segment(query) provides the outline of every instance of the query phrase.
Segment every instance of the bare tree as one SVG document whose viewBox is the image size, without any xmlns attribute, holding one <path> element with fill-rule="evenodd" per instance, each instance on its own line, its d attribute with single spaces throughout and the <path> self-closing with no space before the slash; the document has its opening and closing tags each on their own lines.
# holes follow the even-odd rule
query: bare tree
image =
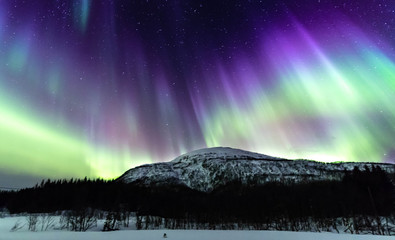
<svg viewBox="0 0 395 240">
<path fill-rule="evenodd" d="M 97 226 L 97 219 L 95 211 L 89 208 L 85 209 L 81 210 L 68 212 L 66 219 L 67 225 L 69 230 L 74 231 L 86 231 L 91 228 Z"/>
<path fill-rule="evenodd" d="M 41 225 L 41 231 L 46 231 L 54 226 L 55 220 L 55 219 L 52 215 L 48 214 L 44 214 L 40 216 L 39 221 Z"/>
<path fill-rule="evenodd" d="M 37 231 L 38 216 L 34 214 L 29 214 L 31 215 L 27 216 L 27 220 L 28 228 L 29 231 Z"/>
<path fill-rule="evenodd" d="M 141 217 L 138 213 L 136 216 L 136 228 L 137 230 L 141 230 L 143 225 L 142 224 L 142 215 Z"/>
<path fill-rule="evenodd" d="M 13 232 L 17 231 L 24 227 L 25 224 L 22 224 L 21 220 L 17 220 L 14 225 L 11 229 L 10 231 Z"/>
<path fill-rule="evenodd" d="M 109 212 L 107 215 L 106 220 L 103 227 L 103 231 L 115 231 L 120 229 L 121 221 L 121 214 L 118 212 Z"/>
<path fill-rule="evenodd" d="M 122 221 L 123 227 L 129 228 L 127 227 L 129 227 L 130 217 L 130 212 L 126 210 L 125 210 L 121 212 L 120 213 L 120 217 Z"/>
<path fill-rule="evenodd" d="M 65 212 L 63 212 L 60 217 L 59 220 L 59 226 L 60 230 L 67 229 L 69 229 L 70 228 L 69 223 L 69 214 Z"/>
</svg>

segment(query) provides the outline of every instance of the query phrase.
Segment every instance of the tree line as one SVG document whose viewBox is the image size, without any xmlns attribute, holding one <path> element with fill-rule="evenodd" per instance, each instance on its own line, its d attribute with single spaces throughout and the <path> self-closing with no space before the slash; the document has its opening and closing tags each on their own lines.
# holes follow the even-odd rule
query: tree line
<svg viewBox="0 0 395 240">
<path fill-rule="evenodd" d="M 136 212 L 136 227 L 141 229 L 162 226 L 169 228 L 207 228 L 211 229 L 220 228 L 233 229 L 235 225 L 257 229 L 301 230 L 310 228 L 325 229 L 335 229 L 340 218 L 344 226 L 349 226 L 349 231 L 355 232 L 367 226 L 374 227 L 375 231 L 383 230 L 384 225 L 395 221 L 395 191 L 393 183 L 394 177 L 377 167 L 363 169 L 362 171 L 356 168 L 352 171 L 345 171 L 343 180 L 309 181 L 296 183 L 272 182 L 261 185 L 246 185 L 236 181 L 220 187 L 208 193 L 196 191 L 185 186 L 175 185 L 166 185 L 143 187 L 136 184 L 128 184 L 117 181 L 108 181 L 97 179 L 44 180 L 34 187 L 17 191 L 6 191 L 0 192 L 0 207 L 6 208 L 12 213 L 45 213 L 68 210 L 76 212 L 88 209 L 96 209 L 110 212 L 107 226 L 108 231 L 115 227 L 117 219 L 129 212 Z"/>
</svg>

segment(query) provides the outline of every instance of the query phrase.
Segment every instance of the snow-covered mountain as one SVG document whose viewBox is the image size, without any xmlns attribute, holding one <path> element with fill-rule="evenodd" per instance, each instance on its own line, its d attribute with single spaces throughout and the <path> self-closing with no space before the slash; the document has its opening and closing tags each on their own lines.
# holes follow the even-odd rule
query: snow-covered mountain
<svg viewBox="0 0 395 240">
<path fill-rule="evenodd" d="M 344 162 L 340 163 L 327 163 L 305 160 L 289 160 L 246 151 L 238 149 L 219 147 L 196 150 L 178 157 L 173 160 L 174 161 L 143 165 L 129 170 L 122 175 L 118 180 L 128 183 L 133 183 L 145 186 L 174 184 L 179 185 L 184 185 L 192 189 L 209 192 L 218 187 L 233 181 L 238 181 L 247 184 L 260 184 L 272 181 L 288 181 L 299 182 L 305 180 L 317 180 L 340 179 L 344 176 L 345 171 L 352 171 L 356 166 L 362 171 L 366 166 L 371 169 L 373 166 L 377 166 L 389 173 L 395 173 L 395 165 L 379 163 Z"/>
</svg>

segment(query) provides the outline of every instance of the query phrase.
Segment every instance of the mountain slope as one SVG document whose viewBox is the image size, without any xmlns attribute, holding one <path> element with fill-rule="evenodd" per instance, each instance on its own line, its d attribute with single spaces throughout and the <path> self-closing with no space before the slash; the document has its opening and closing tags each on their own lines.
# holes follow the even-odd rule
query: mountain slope
<svg viewBox="0 0 395 240">
<path fill-rule="evenodd" d="M 295 182 L 317 180 L 330 180 L 341 179 L 344 175 L 346 171 L 351 171 L 356 167 L 362 170 L 366 167 L 371 168 L 374 166 L 378 166 L 389 173 L 395 173 L 395 166 L 391 164 L 373 163 L 354 163 L 350 162 L 336 163 L 324 163 L 306 160 L 289 160 L 246 151 L 238 149 L 220 147 L 196 150 L 180 156 L 172 161 L 152 164 L 143 165 L 129 170 L 122 175 L 118 180 L 128 183 L 133 183 L 144 186 L 161 185 L 183 185 L 198 191 L 209 192 L 220 186 L 225 185 L 230 182 L 237 181 L 247 184 L 262 184 L 266 182 L 277 181 L 284 181 Z"/>
</svg>

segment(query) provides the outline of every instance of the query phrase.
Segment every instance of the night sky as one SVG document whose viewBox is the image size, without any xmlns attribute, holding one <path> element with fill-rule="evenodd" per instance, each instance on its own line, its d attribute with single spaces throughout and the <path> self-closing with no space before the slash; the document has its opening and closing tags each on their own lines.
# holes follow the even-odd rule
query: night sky
<svg viewBox="0 0 395 240">
<path fill-rule="evenodd" d="M 305 158 L 328 162 L 333 161 L 354 161 L 395 162 L 395 0 L 335 1 L 318 0 L 300 1 L 195 0 L 153 1 L 70 0 L 14 1 L 1 0 L 0 5 L 0 186 L 17 186 L 32 185 L 42 178 L 98 177 L 112 178 L 137 165 L 170 160 L 183 153 L 205 147 L 228 146 L 286 158 Z"/>
</svg>

